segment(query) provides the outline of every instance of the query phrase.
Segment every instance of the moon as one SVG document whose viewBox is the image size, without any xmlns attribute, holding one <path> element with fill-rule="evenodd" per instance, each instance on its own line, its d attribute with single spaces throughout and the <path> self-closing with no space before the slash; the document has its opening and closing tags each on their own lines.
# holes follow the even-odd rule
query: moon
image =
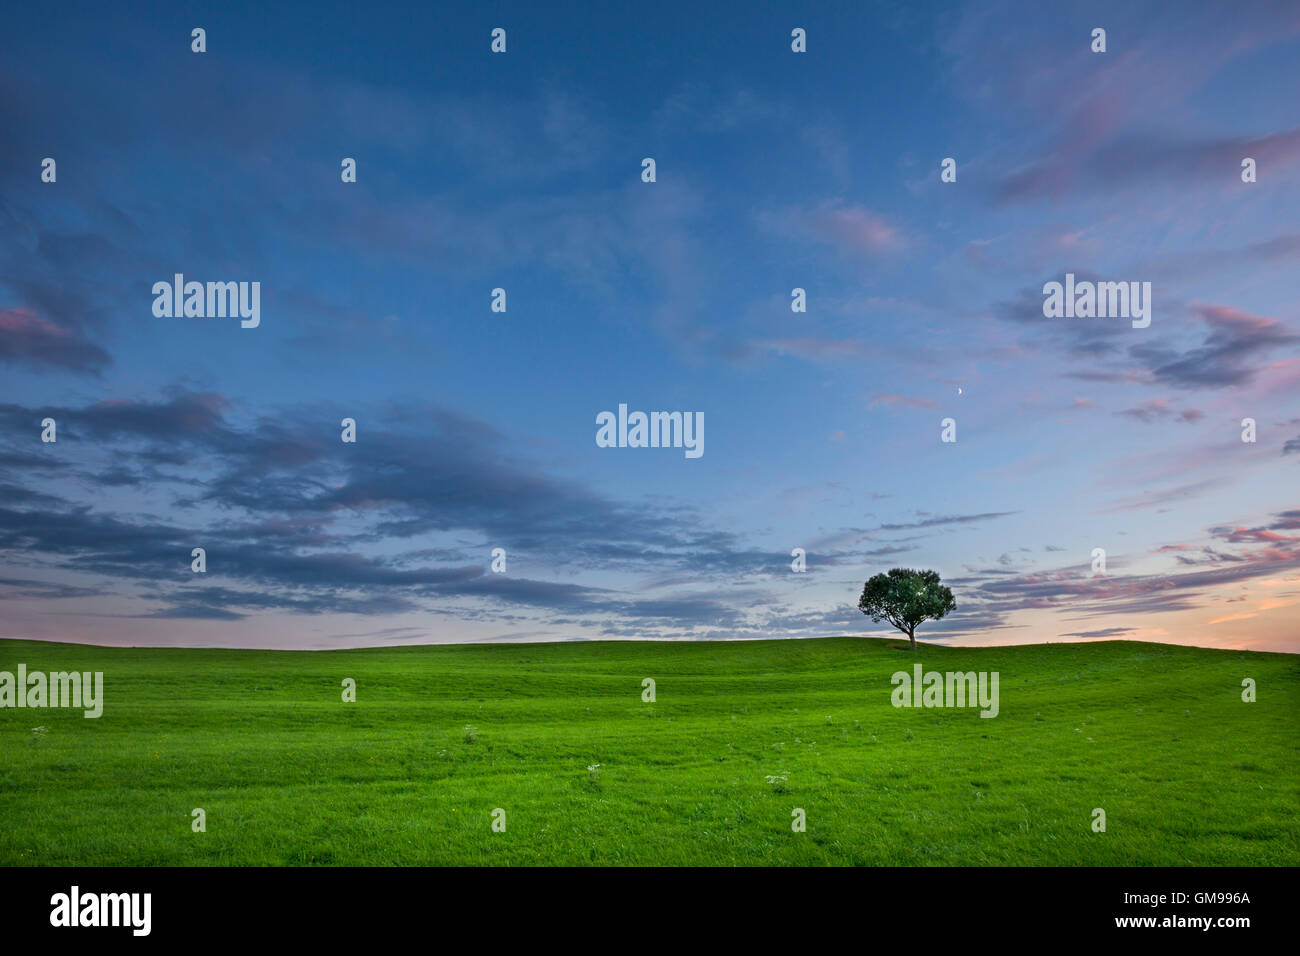
<svg viewBox="0 0 1300 956">
<path fill-rule="evenodd" d="M 958 395 L 962 395 L 964 390 L 960 387 L 958 387 L 957 391 Z"/>
</svg>

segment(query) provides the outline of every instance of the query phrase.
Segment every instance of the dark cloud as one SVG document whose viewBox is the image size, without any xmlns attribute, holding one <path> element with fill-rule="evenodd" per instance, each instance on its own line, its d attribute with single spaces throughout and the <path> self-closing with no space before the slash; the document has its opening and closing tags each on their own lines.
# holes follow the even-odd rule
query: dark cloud
<svg viewBox="0 0 1300 956">
<path fill-rule="evenodd" d="M 142 618 L 155 619 L 182 619 L 235 621 L 244 619 L 247 615 L 234 612 L 224 608 L 214 607 L 206 605 L 185 603 L 171 606 L 148 614 L 137 615 Z"/>
<path fill-rule="evenodd" d="M 1114 574 L 1123 564 L 1112 558 L 1109 574 L 1093 574 L 1089 568 L 1077 567 L 1019 574 L 996 568 L 982 569 L 947 582 L 962 594 L 965 606 L 970 610 L 1001 619 L 1012 612 L 1027 609 L 1064 610 L 1090 615 L 1140 615 L 1193 609 L 1202 606 L 1212 589 L 1300 568 L 1300 537 L 1286 537 L 1261 528 L 1248 529 L 1226 526 L 1209 529 L 1212 537 L 1237 548 L 1237 554 L 1204 547 L 1198 556 L 1176 554 L 1178 565 L 1200 569 L 1168 574 Z M 1295 519 L 1291 511 L 1276 516 L 1283 527 Z"/>
<path fill-rule="evenodd" d="M 102 591 L 96 588 L 82 587 L 60 582 L 50 582 L 37 580 L 0 577 L 0 600 L 19 598 L 58 599 L 77 598 L 102 595 Z"/>
<path fill-rule="evenodd" d="M 1095 189 L 1113 190 L 1128 186 L 1212 183 L 1240 171 L 1242 157 L 1253 157 L 1261 167 L 1276 169 L 1300 161 L 1300 127 L 1256 138 L 1237 137 L 1214 140 L 1180 140 L 1148 133 L 1125 135 L 1099 146 L 1094 140 L 1095 150 L 1063 151 L 1009 174 L 995 189 L 996 200 L 1005 203 L 1058 196 L 1064 182 L 1074 190 Z"/>
<path fill-rule="evenodd" d="M 1131 633 L 1136 629 L 1123 627 L 1112 627 L 1095 630 L 1082 632 L 1074 632 L 1060 635 L 1064 637 L 1095 638 L 1104 638 L 1119 637 L 1125 634 Z"/>
<path fill-rule="evenodd" d="M 1132 329 L 1129 321 L 1103 318 L 1093 319 L 1046 318 L 1043 313 L 1044 296 L 1041 289 L 1048 281 L 1061 282 L 1067 272 L 1074 274 L 1076 283 L 1105 281 L 1104 277 L 1082 269 L 1064 268 L 1058 273 L 1048 277 L 1036 287 L 1023 288 L 1014 300 L 995 304 L 992 314 L 1026 329 L 1020 344 L 1031 349 L 1063 350 L 1068 356 L 1080 359 L 1101 359 L 1121 353 Z"/>
<path fill-rule="evenodd" d="M 742 622 L 745 613 L 711 595 L 634 599 L 609 589 L 489 572 L 487 548 L 476 547 L 474 563 L 451 563 L 462 549 L 428 549 L 391 555 L 392 541 L 453 532 L 504 545 L 514 556 L 566 554 L 566 566 L 690 572 L 688 581 L 722 580 L 788 568 L 788 554 L 743 548 L 734 534 L 707 528 L 689 508 L 615 502 L 575 482 L 551 478 L 532 463 L 515 458 L 505 437 L 487 425 L 441 408 L 407 408 L 363 426 L 358 447 L 338 443 L 335 410 L 267 417 L 241 425 L 231 421 L 227 399 L 218 394 L 175 390 L 156 402 L 118 401 L 43 410 L 60 420 L 60 441 L 125 459 L 174 465 L 190 474 L 173 491 L 183 510 L 206 517 L 192 526 L 137 515 L 115 514 L 15 485 L 0 511 L 0 550 L 49 560 L 65 569 L 136 584 L 139 598 L 161 605 L 143 616 L 235 620 L 262 609 L 306 613 L 394 614 L 455 600 L 502 609 L 513 605 L 550 613 L 623 619 L 632 625 L 730 627 Z M 86 463 L 68 471 L 72 477 L 114 487 L 136 483 L 140 475 L 122 465 L 98 470 Z M 29 429 L 37 411 L 13 404 L 0 406 L 0 426 Z M 208 586 L 197 587 L 188 563 L 194 546 L 206 549 Z M 41 456 L 14 454 L 9 459 L 19 471 L 45 466 Z M 830 567 L 855 557 L 844 551 L 819 554 L 817 566 Z M 368 545 L 383 545 L 384 554 L 368 553 Z"/>
<path fill-rule="evenodd" d="M 914 522 L 904 523 L 889 523 L 879 525 L 877 530 L 893 531 L 934 527 L 969 523 L 993 519 L 1017 514 L 1019 512 L 992 512 L 963 515 L 936 516 L 926 517 Z"/>
<path fill-rule="evenodd" d="M 1163 385 L 1184 389 L 1208 389 L 1247 384 L 1258 374 L 1271 352 L 1300 343 L 1300 336 L 1273 318 L 1254 315 L 1226 305 L 1194 304 L 1187 311 L 1206 330 L 1199 343 L 1190 347 L 1174 340 L 1182 338 L 1181 327 L 1154 320 L 1151 329 L 1134 330 L 1128 321 L 1105 318 L 1083 319 L 1044 318 L 1042 286 L 1022 289 L 1015 300 L 994 305 L 994 314 L 1025 329 L 1019 345 L 1031 351 L 1059 352 L 1081 362 L 1104 359 L 1107 367 L 1075 369 L 1066 373 L 1069 378 L 1091 382 Z M 1065 272 L 1074 272 L 1077 281 L 1104 282 L 1103 277 L 1082 270 L 1064 269 L 1043 281 L 1060 281 Z M 1156 409 L 1139 407 L 1123 413 L 1147 422 L 1164 413 Z M 1185 421 L 1195 421 L 1201 413 L 1191 410 L 1179 413 Z"/>
<path fill-rule="evenodd" d="M 1181 388 L 1211 388 L 1245 384 L 1253 379 L 1263 364 L 1261 360 L 1271 350 L 1300 343 L 1300 336 L 1286 329 L 1275 319 L 1252 315 L 1227 306 L 1206 305 L 1193 307 L 1192 314 L 1210 328 L 1201 346 L 1183 352 L 1155 345 L 1138 345 L 1130 349 L 1130 355 L 1148 369 L 1153 381 Z"/>
<path fill-rule="evenodd" d="M 62 368 L 73 372 L 97 375 L 112 362 L 108 353 L 76 331 L 43 319 L 26 309 L 13 309 L 0 312 L 0 362 L 27 366 Z"/>
<path fill-rule="evenodd" d="M 1268 527 L 1273 530 L 1300 530 L 1300 510 L 1288 510 L 1279 513 L 1275 516 L 1277 520 Z"/>
<path fill-rule="evenodd" d="M 1164 399 L 1153 399 L 1131 408 L 1115 412 L 1115 414 L 1130 417 L 1145 423 L 1152 423 L 1165 420 L 1171 420 L 1184 423 L 1193 423 L 1204 418 L 1205 414 L 1197 409 L 1174 409 Z"/>
</svg>

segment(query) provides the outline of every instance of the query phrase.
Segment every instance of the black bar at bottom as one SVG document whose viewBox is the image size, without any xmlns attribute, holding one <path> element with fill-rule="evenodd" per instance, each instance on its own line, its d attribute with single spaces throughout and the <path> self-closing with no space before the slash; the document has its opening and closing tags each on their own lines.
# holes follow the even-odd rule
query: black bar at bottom
<svg viewBox="0 0 1300 956">
<path fill-rule="evenodd" d="M 374 941 L 398 932 L 445 940 L 464 931 L 500 942 L 502 935 L 518 934 L 525 942 L 559 942 L 583 949 L 670 939 L 659 934 L 689 928 L 690 939 L 811 940 L 838 928 L 860 941 L 896 936 L 943 939 L 948 933 L 967 941 L 1059 941 L 1083 939 L 1200 940 L 1218 945 L 1285 932 L 1290 917 L 1285 911 L 1295 869 L 1231 868 L 964 869 L 952 868 L 850 869 L 453 869 L 11 868 L 0 870 L 0 915 L 6 942 L 77 936 L 79 942 L 115 939 L 127 945 L 281 941 L 335 946 L 349 939 Z"/>
</svg>

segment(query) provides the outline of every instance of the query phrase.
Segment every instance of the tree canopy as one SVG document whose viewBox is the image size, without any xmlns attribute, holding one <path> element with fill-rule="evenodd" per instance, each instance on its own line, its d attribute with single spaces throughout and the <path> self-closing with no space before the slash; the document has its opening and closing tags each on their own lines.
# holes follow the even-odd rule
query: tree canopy
<svg viewBox="0 0 1300 956">
<path fill-rule="evenodd" d="M 909 636 L 911 650 L 915 650 L 916 644 L 914 633 L 916 626 L 927 620 L 939 620 L 955 609 L 956 603 L 951 590 L 941 584 L 939 575 L 936 571 L 895 568 L 885 573 L 875 575 L 865 583 L 858 605 L 862 612 L 871 616 L 874 622 L 885 620 Z"/>
</svg>

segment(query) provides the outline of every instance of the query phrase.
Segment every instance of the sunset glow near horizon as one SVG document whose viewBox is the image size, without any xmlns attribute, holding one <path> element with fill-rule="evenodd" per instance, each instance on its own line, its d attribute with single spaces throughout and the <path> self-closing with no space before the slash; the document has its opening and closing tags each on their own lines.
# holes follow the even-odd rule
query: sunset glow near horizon
<svg viewBox="0 0 1300 956">
<path fill-rule="evenodd" d="M 891 567 L 934 568 L 957 597 L 955 613 L 917 629 L 918 640 L 965 646 L 1121 639 L 1300 654 L 1300 4 L 1086 4 L 778 4 L 737 17 L 688 4 L 553 13 L 516 3 L 469 11 L 283 8 L 235 2 L 201 13 L 153 3 L 136 20 L 101 6 L 10 11 L 0 62 L 0 637 L 122 645 L 316 649 L 398 644 L 629 639 L 702 640 L 901 635 L 857 611 L 864 580 Z M 1050 314 L 1048 287 L 1124 285 L 1124 314 Z M 627 439 L 634 413 L 678 414 L 680 444 L 644 448 Z M 185 314 L 188 282 L 233 284 L 224 315 Z M 506 52 L 491 52 L 493 28 L 507 31 Z"/>
</svg>

